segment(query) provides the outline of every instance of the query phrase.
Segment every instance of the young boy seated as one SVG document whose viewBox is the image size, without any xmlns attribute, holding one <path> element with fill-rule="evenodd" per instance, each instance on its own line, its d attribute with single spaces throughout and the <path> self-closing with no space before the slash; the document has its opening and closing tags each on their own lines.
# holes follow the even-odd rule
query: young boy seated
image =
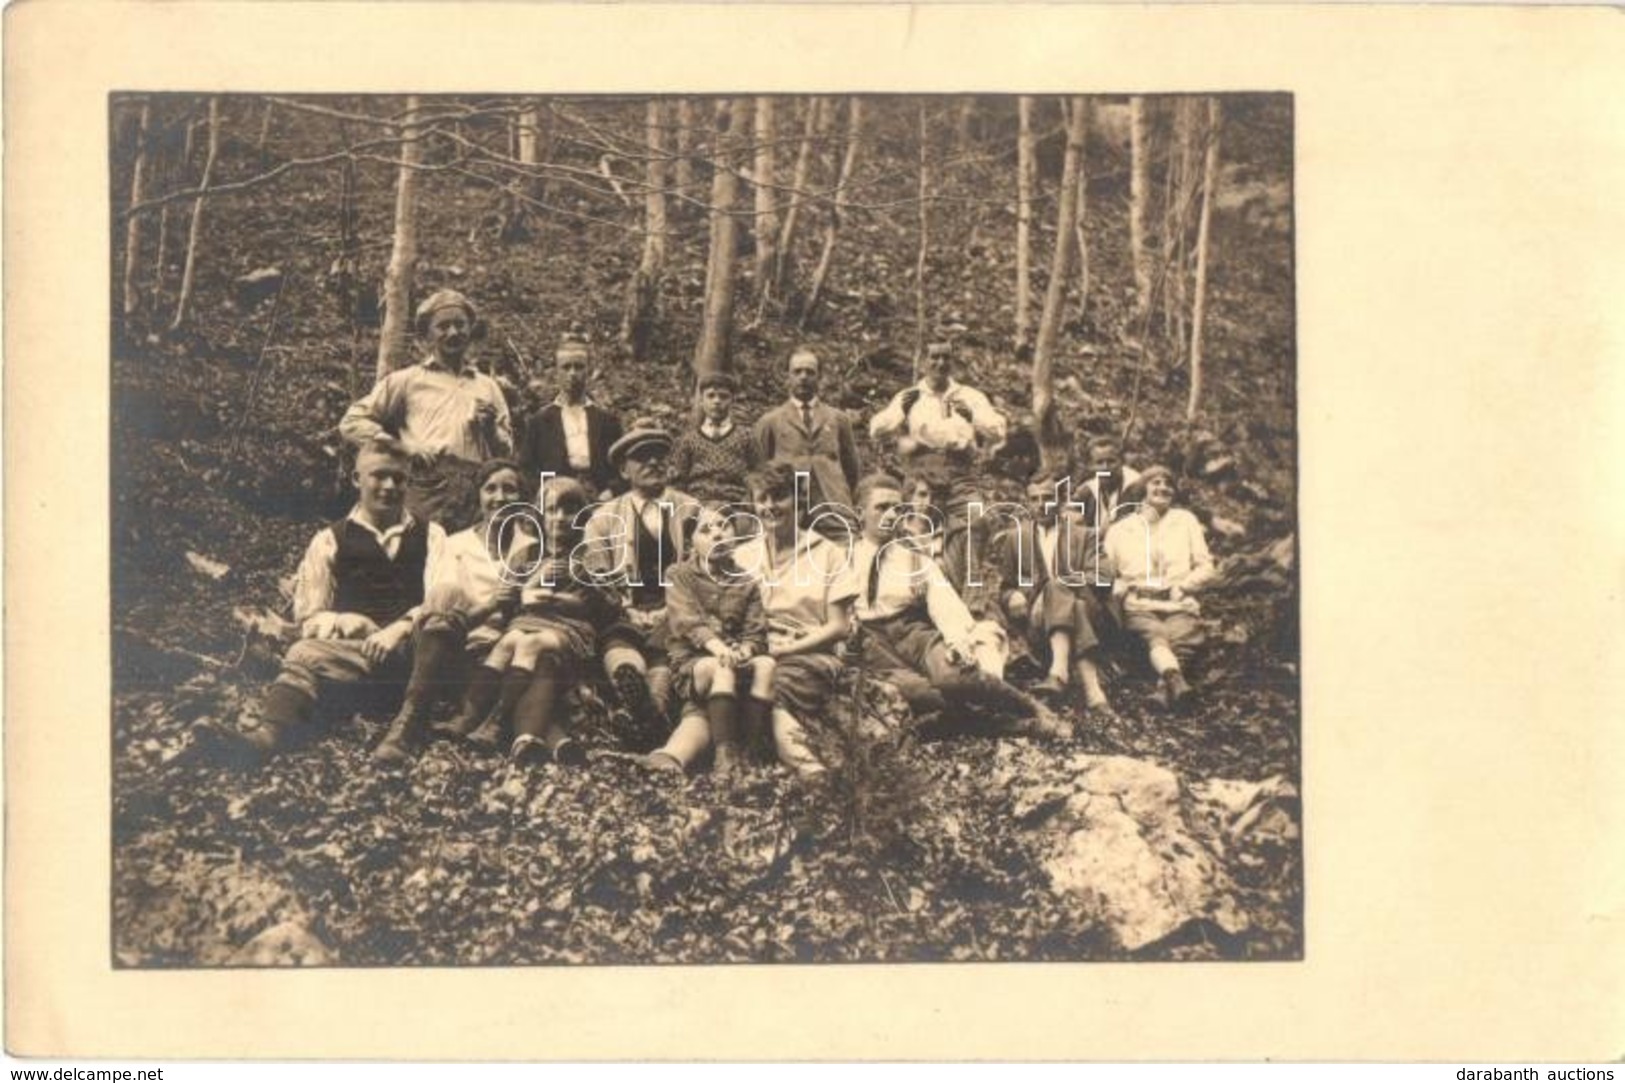
<svg viewBox="0 0 1625 1083">
<path fill-rule="evenodd" d="M 1103 559 L 1101 541 L 1094 525 L 1097 506 L 1088 488 L 1073 493 L 1068 479 L 1042 474 L 1029 483 L 1027 494 L 1031 518 L 1008 532 L 1000 559 L 1003 566 L 1004 606 L 1014 623 L 1026 623 L 1035 655 L 1048 661 L 1048 676 L 1035 690 L 1047 696 L 1065 696 L 1075 674 L 1082 689 L 1084 710 L 1101 714 L 1111 710 L 1100 679 L 1099 656 L 1109 614 L 1110 585 L 1109 564 Z"/>
<path fill-rule="evenodd" d="M 302 636 L 285 654 L 281 672 L 262 699 L 257 727 L 239 730 L 207 723 L 193 731 L 201 755 L 235 766 L 254 766 L 305 736 L 316 707 L 328 687 L 373 679 L 404 684 L 414 617 L 447 536 L 438 524 L 417 519 L 405 510 L 410 458 L 395 440 L 377 437 L 360 447 L 352 479 L 359 492 L 358 503 L 346 517 L 318 531 L 308 547 L 297 576 L 293 614 Z"/>
<path fill-rule="evenodd" d="M 709 743 L 714 749 L 714 772 L 723 779 L 733 776 L 738 763 L 738 722 L 742 716 L 747 733 L 764 737 L 771 729 L 775 662 L 767 653 L 767 620 L 757 580 L 734 563 L 733 551 L 738 542 L 733 521 L 720 502 L 705 503 L 692 529 L 689 558 L 672 568 L 667 593 L 669 646 L 677 693 L 705 705 L 704 720 L 687 713 L 665 745 L 646 759 L 647 765 L 662 770 L 684 771 Z"/>
<path fill-rule="evenodd" d="M 697 427 L 678 436 L 671 451 L 671 471 L 675 483 L 699 499 L 742 503 L 748 498 L 743 479 L 758 466 L 759 455 L 753 433 L 746 427 L 736 424 L 731 415 L 738 384 L 732 373 L 718 372 L 701 377 L 698 389 L 702 417 Z"/>
</svg>

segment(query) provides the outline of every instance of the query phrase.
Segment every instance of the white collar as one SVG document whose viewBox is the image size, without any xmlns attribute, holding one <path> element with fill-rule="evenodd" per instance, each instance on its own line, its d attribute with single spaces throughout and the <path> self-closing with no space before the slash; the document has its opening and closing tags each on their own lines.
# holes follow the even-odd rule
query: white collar
<svg viewBox="0 0 1625 1083">
<path fill-rule="evenodd" d="M 347 520 L 367 530 L 381 541 L 386 539 L 398 533 L 404 532 L 415 524 L 415 520 L 409 511 L 404 511 L 401 521 L 392 526 L 381 529 L 366 518 L 360 505 L 356 504 L 347 516 Z"/>
</svg>

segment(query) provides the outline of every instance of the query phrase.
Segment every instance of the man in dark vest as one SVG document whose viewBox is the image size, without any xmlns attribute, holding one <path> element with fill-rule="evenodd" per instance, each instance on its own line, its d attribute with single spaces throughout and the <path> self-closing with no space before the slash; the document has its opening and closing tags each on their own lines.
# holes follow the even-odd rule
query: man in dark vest
<svg viewBox="0 0 1625 1083">
<path fill-rule="evenodd" d="M 307 733 L 317 704 L 327 686 L 374 679 L 403 681 L 409 667 L 409 645 L 414 617 L 447 535 L 437 523 L 416 518 L 405 509 L 411 458 L 397 442 L 381 437 L 361 446 L 353 476 L 360 501 L 347 516 L 315 533 L 297 573 L 293 614 L 301 637 L 284 656 L 281 672 L 262 699 L 257 725 L 241 730 L 205 722 L 193 732 L 202 755 L 237 766 L 252 766 L 289 746 Z M 392 730 L 385 743 L 403 738 Z"/>
<path fill-rule="evenodd" d="M 610 457 L 630 489 L 596 508 L 584 531 L 583 565 L 601 584 L 614 587 L 621 595 L 623 621 L 600 638 L 604 664 L 618 695 L 645 736 L 663 740 L 662 721 L 671 705 L 671 679 L 666 650 L 666 570 L 686 553 L 685 521 L 696 516 L 701 505 L 690 495 L 667 485 L 671 436 L 653 420 L 637 420 L 610 451 Z"/>
</svg>

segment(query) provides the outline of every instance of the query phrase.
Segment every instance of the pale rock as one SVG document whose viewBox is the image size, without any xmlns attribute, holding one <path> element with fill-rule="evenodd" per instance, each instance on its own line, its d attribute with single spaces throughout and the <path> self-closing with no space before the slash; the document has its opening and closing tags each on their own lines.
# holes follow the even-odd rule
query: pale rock
<svg viewBox="0 0 1625 1083">
<path fill-rule="evenodd" d="M 1179 780 L 1171 771 L 1152 763 L 1119 756 L 1079 755 L 1070 760 L 1072 783 L 1033 786 L 1017 793 L 1016 814 L 1024 829 L 1033 834 L 1052 887 L 1076 900 L 1082 918 L 1105 925 L 1126 949 L 1136 950 L 1164 939 L 1193 922 L 1208 921 L 1229 934 L 1238 934 L 1248 926 L 1232 895 L 1232 886 L 1217 855 L 1192 828 Z"/>
<path fill-rule="evenodd" d="M 285 921 L 265 929 L 237 950 L 231 958 L 230 964 L 244 966 L 332 966 L 338 961 L 331 950 L 302 923 L 297 921 Z"/>
</svg>

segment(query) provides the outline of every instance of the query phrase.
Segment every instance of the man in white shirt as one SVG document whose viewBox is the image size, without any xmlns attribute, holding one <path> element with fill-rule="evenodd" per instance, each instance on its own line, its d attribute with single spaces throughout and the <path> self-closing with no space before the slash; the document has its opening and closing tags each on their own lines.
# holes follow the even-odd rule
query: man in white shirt
<svg viewBox="0 0 1625 1083">
<path fill-rule="evenodd" d="M 977 621 L 935 563 L 913 537 L 898 533 L 898 520 L 905 507 L 901 482 L 884 475 L 873 475 L 860 481 L 856 495 L 863 532 L 852 553 L 860 588 L 853 611 L 863 633 L 860 638 L 863 663 L 878 678 L 895 685 L 918 713 L 943 713 L 951 704 L 1013 718 L 1017 731 L 1040 736 L 1070 737 L 1072 729 L 1030 696 L 1002 681 L 1007 649 L 1004 632 L 996 623 Z"/>
<path fill-rule="evenodd" d="M 940 334 L 927 348 L 924 379 L 901 391 L 870 422 L 870 434 L 875 441 L 896 437 L 899 455 L 906 460 L 926 452 L 938 452 L 953 458 L 974 459 L 976 452 L 988 453 L 1004 442 L 1007 432 L 1007 421 L 983 392 L 954 380 L 955 357 L 953 344 Z"/>
<path fill-rule="evenodd" d="M 447 538 L 438 524 L 416 518 L 404 507 L 408 484 L 408 456 L 394 441 L 376 440 L 361 449 L 353 477 L 359 493 L 358 505 L 344 518 L 319 530 L 311 541 L 299 569 L 294 594 L 294 619 L 302 636 L 285 654 L 280 674 L 262 699 L 257 726 L 244 731 L 206 722 L 193 732 L 201 754 L 235 766 L 254 766 L 308 733 L 319 698 L 328 687 L 384 677 L 405 684 L 413 623 Z"/>
<path fill-rule="evenodd" d="M 410 512 L 458 530 L 473 519 L 473 475 L 484 460 L 512 454 L 514 444 L 510 415 L 503 392 L 494 379 L 474 366 L 469 352 L 478 318 L 470 299 L 455 290 L 439 290 L 417 308 L 415 327 L 430 349 L 422 361 L 386 374 L 366 395 L 351 406 L 339 423 L 340 435 L 358 447 L 383 434 L 396 438 L 411 458 Z"/>
</svg>

